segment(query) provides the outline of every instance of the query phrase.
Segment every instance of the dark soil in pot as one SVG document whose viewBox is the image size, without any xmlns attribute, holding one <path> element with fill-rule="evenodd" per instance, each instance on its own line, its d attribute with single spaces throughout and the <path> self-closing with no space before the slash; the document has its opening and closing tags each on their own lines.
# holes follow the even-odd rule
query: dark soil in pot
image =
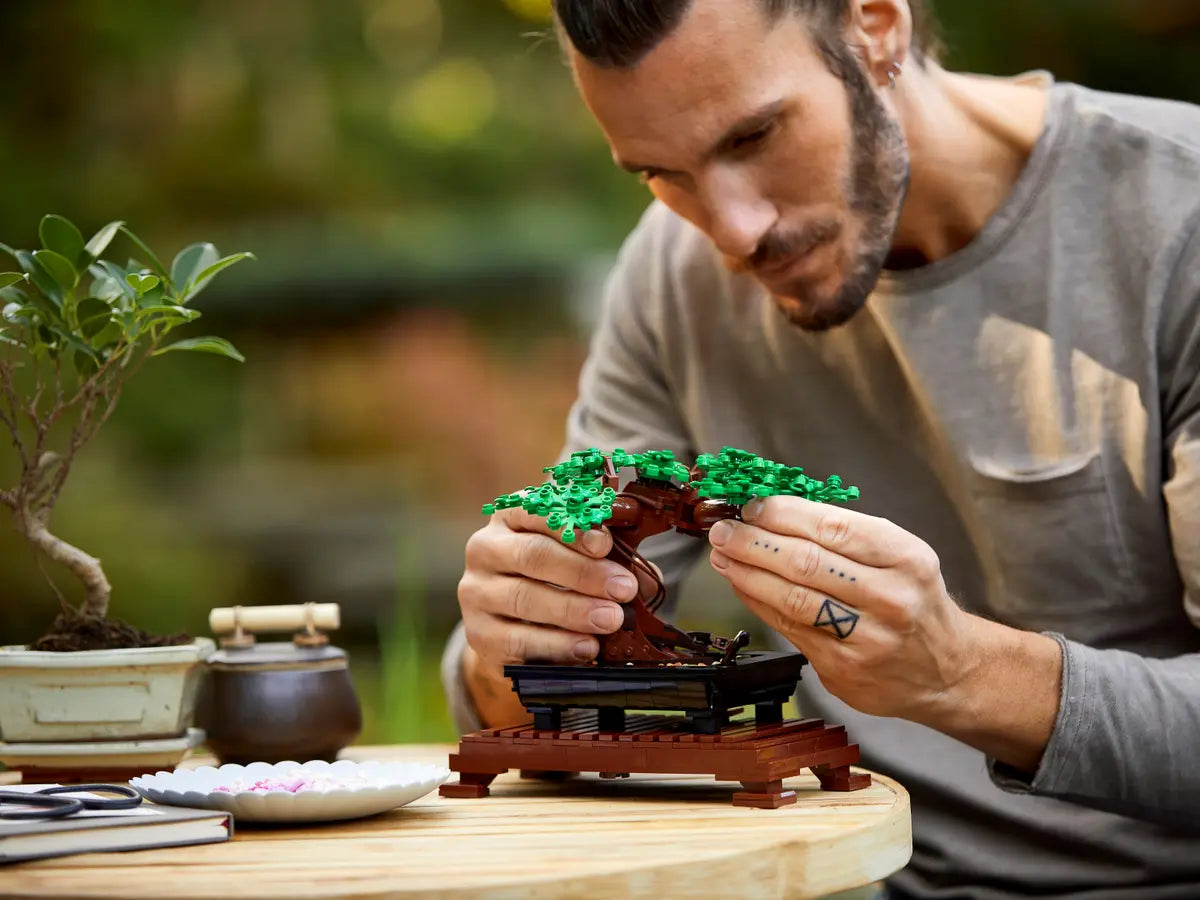
<svg viewBox="0 0 1200 900">
<path fill-rule="evenodd" d="M 72 610 L 60 613 L 46 634 L 29 646 L 32 651 L 72 651 L 173 646 L 192 643 L 193 638 L 184 632 L 165 636 L 149 634 L 121 621 L 92 617 Z"/>
</svg>

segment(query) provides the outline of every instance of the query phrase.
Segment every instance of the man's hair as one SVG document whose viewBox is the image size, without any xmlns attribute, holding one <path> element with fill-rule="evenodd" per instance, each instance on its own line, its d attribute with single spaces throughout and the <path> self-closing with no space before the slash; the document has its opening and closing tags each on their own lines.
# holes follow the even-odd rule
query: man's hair
<svg viewBox="0 0 1200 900">
<path fill-rule="evenodd" d="M 558 24 L 574 48 L 589 61 L 602 67 L 623 68 L 636 65 L 676 28 L 691 5 L 691 0 L 553 0 L 553 7 Z M 789 12 L 800 13 L 810 19 L 822 53 L 830 64 L 828 49 L 836 40 L 837 31 L 849 20 L 852 0 L 753 0 L 758 2 L 772 23 Z M 926 57 L 936 58 L 940 48 L 935 23 L 925 0 L 909 0 L 914 26 L 912 52 L 918 63 Z M 844 59 L 833 71 L 839 75 Z"/>
</svg>

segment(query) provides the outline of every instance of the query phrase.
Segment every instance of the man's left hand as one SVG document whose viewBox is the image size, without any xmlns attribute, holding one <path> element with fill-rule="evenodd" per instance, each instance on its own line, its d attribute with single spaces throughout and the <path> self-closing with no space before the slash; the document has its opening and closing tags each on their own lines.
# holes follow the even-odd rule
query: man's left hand
<svg viewBox="0 0 1200 900">
<path fill-rule="evenodd" d="M 726 578 L 749 609 L 793 643 L 810 661 L 830 692 L 861 712 L 920 720 L 937 719 L 936 709 L 952 699 L 978 659 L 972 652 L 972 619 L 950 597 L 943 581 L 938 556 L 928 544 L 889 521 L 833 506 L 782 495 L 746 505 L 743 522 L 721 521 L 710 530 L 711 565 Z"/>
</svg>

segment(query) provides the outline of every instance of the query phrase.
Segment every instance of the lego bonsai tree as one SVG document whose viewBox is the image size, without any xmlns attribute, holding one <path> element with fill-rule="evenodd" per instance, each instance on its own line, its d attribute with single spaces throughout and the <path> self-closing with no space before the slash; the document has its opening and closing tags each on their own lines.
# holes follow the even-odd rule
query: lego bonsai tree
<svg viewBox="0 0 1200 900">
<path fill-rule="evenodd" d="M 637 550 L 644 538 L 671 530 L 699 537 L 721 519 L 739 517 L 742 506 L 757 497 L 791 495 L 818 502 L 844 502 L 860 496 L 857 487 L 845 487 L 836 474 L 823 481 L 807 477 L 801 468 L 784 465 L 729 446 L 716 454 L 701 454 L 692 469 L 677 461 L 670 450 L 654 450 L 632 455 L 619 448 L 607 454 L 595 448 L 574 453 L 567 461 L 543 469 L 552 476 L 546 483 L 502 496 L 481 508 L 484 515 L 515 507 L 545 519 L 565 543 L 574 543 L 578 532 L 607 525 L 614 542 L 609 557 L 641 575 L 639 596 L 626 607 L 625 623 L 617 632 L 602 637 L 599 660 L 602 665 L 727 664 L 735 662 L 737 651 L 749 641 L 744 632 L 731 640 L 697 632 L 681 632 L 655 615 L 665 599 L 666 589 L 657 571 Z M 632 467 L 636 477 L 621 490 L 618 469 Z"/>
<path fill-rule="evenodd" d="M 48 215 L 40 223 L 41 248 L 31 252 L 0 245 L 21 270 L 0 273 L 0 423 L 17 455 L 15 484 L 0 487 L 0 504 L 11 509 L 16 526 L 40 556 L 66 567 L 84 587 L 83 604 L 75 609 L 58 593 L 63 611 L 35 649 L 81 649 L 79 635 L 104 632 L 104 647 L 143 645 L 152 639 L 107 618 L 111 589 L 99 560 L 50 532 L 50 519 L 78 453 L 111 415 L 125 385 L 150 357 L 176 351 L 216 353 L 239 361 L 243 358 L 229 342 L 214 336 L 167 341 L 176 329 L 201 317 L 190 304 L 217 274 L 252 254 L 239 253 L 221 258 L 211 243 L 194 244 L 179 252 L 168 269 L 141 239 L 120 222 L 110 223 L 85 242 L 78 228 L 62 216 Z M 121 265 L 105 256 L 118 235 L 131 243 L 141 258 Z"/>
</svg>

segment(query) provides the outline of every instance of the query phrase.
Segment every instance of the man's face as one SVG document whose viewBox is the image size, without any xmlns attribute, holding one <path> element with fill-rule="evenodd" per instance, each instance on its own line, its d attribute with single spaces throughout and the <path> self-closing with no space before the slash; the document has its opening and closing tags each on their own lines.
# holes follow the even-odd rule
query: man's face
<svg viewBox="0 0 1200 900">
<path fill-rule="evenodd" d="M 695 0 L 679 26 L 634 68 L 606 70 L 573 53 L 573 63 L 583 97 L 604 131 L 617 163 L 641 175 L 657 198 L 708 235 L 733 269 L 753 274 L 777 299 L 781 310 L 799 327 L 819 331 L 843 323 L 861 308 L 877 280 L 890 247 L 907 183 L 908 153 L 899 125 L 876 93 L 860 64 L 845 50 L 846 83 L 830 72 L 804 20 L 788 14 L 771 24 L 755 0 Z"/>
</svg>

